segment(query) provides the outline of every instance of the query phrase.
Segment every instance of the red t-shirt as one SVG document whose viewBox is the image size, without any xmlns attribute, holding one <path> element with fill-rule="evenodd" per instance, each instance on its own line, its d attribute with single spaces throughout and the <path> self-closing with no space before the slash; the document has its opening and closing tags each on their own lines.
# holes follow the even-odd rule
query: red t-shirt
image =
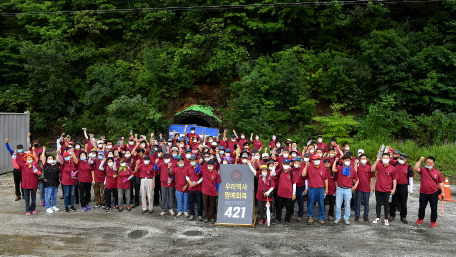
<svg viewBox="0 0 456 257">
<path fill-rule="evenodd" d="M 390 165 L 394 165 L 397 161 L 397 159 L 391 158 L 390 157 L 389 163 Z"/>
<path fill-rule="evenodd" d="M 175 187 L 177 191 L 181 192 L 188 193 L 188 188 L 184 191 L 181 189 L 187 184 L 186 177 L 187 176 L 186 174 L 188 166 L 184 164 L 184 167 L 180 168 L 181 167 L 172 168 L 171 172 L 172 172 L 175 177 Z"/>
<path fill-rule="evenodd" d="M 437 183 L 442 183 L 444 182 L 443 177 L 440 171 L 434 168 L 428 172 L 427 168 L 421 167 L 419 171 L 418 172 L 421 176 L 421 180 L 420 193 L 427 194 L 432 194 L 436 192 L 437 192 L 438 188 Z"/>
<path fill-rule="evenodd" d="M 94 162 L 94 170 L 95 182 L 104 182 L 105 180 L 106 175 L 106 171 L 104 170 L 100 170 L 99 168 L 101 161 L 97 157 Z M 106 162 L 104 165 L 104 169 L 106 169 Z"/>
<path fill-rule="evenodd" d="M 338 186 L 343 187 L 349 187 L 349 188 L 353 187 L 353 180 L 357 181 L 359 180 L 358 175 L 355 170 L 353 166 L 350 166 L 350 176 L 344 175 L 343 172 L 343 166 L 339 166 L 338 168 L 337 166 L 337 176 L 338 176 L 337 180 Z"/>
<path fill-rule="evenodd" d="M 168 179 L 170 179 L 174 176 L 173 175 L 169 175 L 167 171 L 168 171 L 168 165 L 164 163 L 164 161 L 158 164 L 157 163 L 158 169 L 159 170 L 155 172 L 160 172 L 160 175 L 161 187 L 171 187 L 175 186 L 175 181 L 173 180 L 168 186 Z"/>
<path fill-rule="evenodd" d="M 323 154 L 327 152 L 328 152 L 328 150 L 327 145 L 323 142 L 321 143 L 317 143 L 317 149 L 319 148 L 323 150 Z"/>
<path fill-rule="evenodd" d="M 85 161 L 78 160 L 77 168 L 78 172 L 78 180 L 81 182 L 87 183 L 91 183 L 92 181 L 92 175 L 91 173 L 92 169 L 92 165 L 90 165 L 88 161 L 83 162 Z"/>
<path fill-rule="evenodd" d="M 114 169 L 108 166 L 107 166 L 104 168 L 107 170 L 106 183 L 105 187 L 109 189 L 113 189 L 117 188 L 117 178 L 113 178 L 114 174 L 117 174 L 117 172 L 113 170 Z"/>
<path fill-rule="evenodd" d="M 234 142 L 229 139 L 226 141 L 226 144 L 229 149 L 230 148 L 232 153 L 235 152 L 236 149 L 234 149 L 234 145 L 239 143 L 236 141 Z M 238 146 L 242 149 L 244 147 L 240 146 Z"/>
<path fill-rule="evenodd" d="M 137 176 L 141 178 L 153 178 L 156 174 L 154 170 L 154 165 L 150 164 L 146 165 L 143 163 L 141 164 L 139 164 L 137 172 L 138 173 Z"/>
<path fill-rule="evenodd" d="M 314 164 L 310 164 L 307 168 L 307 172 L 308 186 L 311 188 L 320 188 L 325 187 L 325 185 L 324 180 L 327 179 L 327 173 L 326 168 L 322 165 L 320 165 L 317 169 Z"/>
<path fill-rule="evenodd" d="M 397 177 L 397 184 L 403 185 L 407 185 L 408 183 L 408 168 L 409 164 L 407 163 L 402 164 L 402 165 L 398 163 L 395 168 L 396 169 Z M 412 173 L 412 177 L 414 177 L 413 169 L 411 166 Z"/>
<path fill-rule="evenodd" d="M 371 172 L 371 167 L 369 164 L 363 165 L 364 164 L 359 164 L 359 166 L 357 168 L 358 172 L 359 182 L 357 189 L 358 191 L 363 192 L 370 192 L 370 186 L 371 186 L 370 182 L 371 178 L 375 177 L 375 173 L 373 172 Z"/>
<path fill-rule="evenodd" d="M 217 171 L 214 168 L 211 172 L 208 168 L 204 168 L 200 170 L 203 176 L 202 187 L 202 193 L 211 196 L 217 196 L 217 192 L 216 183 L 220 183 L 221 182 L 220 177 Z"/>
<path fill-rule="evenodd" d="M 21 188 L 26 189 L 34 189 L 38 188 L 38 176 L 37 174 L 33 172 L 33 167 L 34 167 L 41 172 L 42 171 L 39 165 L 35 162 L 33 162 L 30 166 L 30 168 L 28 163 L 24 163 L 20 165 L 19 164 L 19 169 L 21 172 L 22 179 L 21 182 Z"/>
<path fill-rule="evenodd" d="M 117 184 L 117 188 L 120 189 L 130 189 L 131 185 L 130 181 L 124 182 L 122 181 L 126 178 L 129 178 L 131 174 L 132 176 L 133 174 L 133 172 L 130 166 L 128 164 L 124 167 L 119 167 L 118 169 Z"/>
<path fill-rule="evenodd" d="M 383 163 L 377 163 L 376 167 L 377 173 L 377 179 L 375 187 L 375 190 L 381 192 L 389 192 L 392 190 L 393 180 L 397 180 L 397 175 L 395 171 L 395 167 L 391 165 L 384 166 Z"/>
<path fill-rule="evenodd" d="M 257 149 L 257 150 L 263 147 L 263 143 L 259 140 L 253 140 L 253 149 Z"/>
<path fill-rule="evenodd" d="M 296 176 L 298 179 L 296 185 L 296 187 L 300 187 L 305 186 L 305 177 L 302 176 L 302 172 L 304 168 L 304 166 L 302 166 L 297 169 L 294 166 L 291 168 L 293 172 L 293 176 Z"/>
<path fill-rule="evenodd" d="M 74 161 L 71 157 L 70 161 L 63 161 L 62 165 L 61 163 L 62 170 L 61 168 L 62 178 L 62 182 L 61 180 L 62 185 L 76 185 L 76 179 L 73 179 L 71 176 L 71 172 L 77 171 L 76 170 L 76 169 Z"/>
<path fill-rule="evenodd" d="M 335 194 L 336 190 L 335 180 L 336 181 L 338 180 L 334 178 L 337 176 L 336 175 L 336 174 L 332 172 L 332 168 L 326 168 L 326 177 L 328 180 L 328 195 L 332 195 Z"/>
<path fill-rule="evenodd" d="M 201 171 L 199 172 L 201 173 L 196 173 L 195 168 L 194 168 L 191 166 L 190 165 L 187 169 L 186 176 L 188 176 L 190 180 L 190 182 L 198 182 L 202 177 Z M 194 187 L 190 187 L 190 185 L 189 184 L 188 190 L 191 191 L 201 191 L 201 184 L 198 184 Z M 201 166 L 200 169 L 201 170 Z"/>
<path fill-rule="evenodd" d="M 298 179 L 293 173 L 293 178 L 291 181 L 291 175 L 290 173 L 291 169 L 290 168 L 286 174 L 284 170 L 282 170 L 281 175 L 277 174 L 278 178 L 278 196 L 285 198 L 292 198 L 293 190 L 293 184 L 297 184 Z"/>
<path fill-rule="evenodd" d="M 257 191 L 256 198 L 261 201 L 267 201 L 268 199 L 268 198 L 263 196 L 263 192 L 267 192 L 270 188 L 274 188 L 275 186 L 275 179 L 268 174 L 265 178 L 258 172 L 257 173 L 258 183 L 258 187 Z M 269 198 L 269 201 L 271 201 L 273 200 L 272 193 Z M 294 173 L 293 176 L 295 175 Z"/>
</svg>

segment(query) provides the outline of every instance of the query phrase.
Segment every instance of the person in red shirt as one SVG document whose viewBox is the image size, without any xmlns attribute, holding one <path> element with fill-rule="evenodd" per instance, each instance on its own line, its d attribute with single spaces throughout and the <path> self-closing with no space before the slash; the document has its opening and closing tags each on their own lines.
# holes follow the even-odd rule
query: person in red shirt
<svg viewBox="0 0 456 257">
<path fill-rule="evenodd" d="M 183 215 L 183 213 L 186 218 L 189 216 L 188 211 L 188 183 L 186 179 L 186 175 L 187 169 L 190 165 L 191 164 L 185 165 L 184 158 L 178 158 L 177 163 L 177 167 L 173 168 L 172 167 L 171 173 L 172 172 L 175 178 L 176 188 L 177 210 L 178 213 L 177 213 L 176 217 L 179 217 Z"/>
<path fill-rule="evenodd" d="M 231 149 L 231 152 L 235 152 L 236 150 L 235 145 L 239 145 L 239 144 L 236 139 L 237 138 L 235 134 L 232 135 L 230 140 L 226 140 L 226 142 L 227 148 Z"/>
<path fill-rule="evenodd" d="M 297 157 L 294 157 L 292 161 L 293 161 L 293 167 L 291 168 L 293 172 L 293 176 L 297 176 L 296 191 L 296 199 L 295 201 L 292 202 L 291 210 L 291 214 L 293 217 L 294 213 L 294 209 L 295 203 L 297 200 L 298 204 L 298 211 L 297 215 L 298 217 L 297 221 L 301 223 L 304 212 L 304 196 L 303 194 L 306 188 L 305 177 L 302 176 L 302 172 L 304 168 L 304 167 L 301 162 L 301 158 Z"/>
<path fill-rule="evenodd" d="M 444 182 L 443 177 L 440 171 L 435 168 L 435 158 L 431 156 L 426 158 L 425 167 L 420 167 L 421 163 L 425 158 L 421 157 L 419 161 L 415 164 L 414 168 L 421 176 L 420 192 L 419 203 L 418 220 L 416 222 L 417 225 L 422 225 L 425 215 L 425 210 L 429 201 L 431 210 L 431 214 L 430 218 L 431 222 L 431 227 L 434 228 L 436 227 L 437 213 L 437 205 L 438 201 L 439 189 L 441 190 L 441 199 L 445 198 Z"/>
<path fill-rule="evenodd" d="M 97 156 L 95 157 L 92 156 L 89 160 L 89 163 L 93 165 L 94 173 L 94 184 L 93 189 L 94 187 L 95 203 L 95 208 L 105 208 L 106 200 L 105 184 L 104 184 L 106 176 L 106 172 L 102 169 L 99 168 L 101 163 L 104 158 L 104 151 L 99 151 Z"/>
<path fill-rule="evenodd" d="M 263 147 L 263 144 L 260 140 L 259 134 L 257 134 L 255 135 L 255 139 L 253 139 L 253 137 L 254 133 L 251 133 L 250 141 L 253 143 L 253 149 L 257 149 L 260 153 Z"/>
<path fill-rule="evenodd" d="M 327 197 L 329 204 L 328 216 L 328 220 L 333 220 L 334 214 L 335 199 L 336 199 L 335 195 L 336 191 L 336 179 L 337 179 L 334 172 L 332 171 L 332 167 L 330 159 L 326 158 L 325 157 L 323 164 L 326 170 L 326 176 L 328 180 L 328 193 L 326 197 Z"/>
<path fill-rule="evenodd" d="M 396 215 L 396 210 L 399 202 L 401 208 L 400 213 L 401 221 L 406 224 L 409 224 L 406 218 L 407 214 L 407 205 L 408 195 L 411 195 L 413 190 L 413 179 L 414 175 L 412 167 L 407 163 L 408 155 L 402 152 L 397 162 L 392 166 L 395 166 L 397 177 L 397 182 L 396 191 L 390 204 L 390 213 L 389 222 L 393 221 Z M 408 188 L 410 183 L 410 189 Z"/>
<path fill-rule="evenodd" d="M 106 170 L 106 187 L 105 185 L 107 198 L 106 203 L 106 212 L 109 212 L 111 209 L 111 198 L 112 192 L 114 195 L 114 205 L 117 210 L 118 206 L 118 201 L 117 182 L 117 178 L 118 174 L 116 164 L 113 157 L 108 157 L 107 159 L 103 159 L 103 160 L 100 165 L 99 169 L 102 170 Z M 104 166 L 105 161 L 107 164 L 107 166 Z"/>
<path fill-rule="evenodd" d="M 390 162 L 390 157 L 388 153 L 383 153 L 382 160 L 378 157 L 371 169 L 372 173 L 373 172 L 377 171 L 377 179 L 375 187 L 376 203 L 376 212 L 377 216 L 373 223 L 380 223 L 381 206 L 383 203 L 385 216 L 384 223 L 385 225 L 389 225 L 389 218 L 388 220 L 389 212 L 389 197 L 393 195 L 396 191 L 397 177 L 394 166 L 389 164 Z"/>
<path fill-rule="evenodd" d="M 31 213 L 35 214 L 38 212 L 35 210 L 36 206 L 36 190 L 38 187 L 38 176 L 42 175 L 40 167 L 31 154 L 25 154 L 23 158 L 24 161 L 23 163 L 19 165 L 16 157 L 17 157 L 16 153 L 12 154 L 13 167 L 16 169 L 21 171 L 22 179 L 21 183 L 25 198 L 26 214 L 28 217 Z M 20 155 L 19 158 L 22 158 Z"/>
<path fill-rule="evenodd" d="M 217 213 L 216 206 L 216 202 L 218 195 L 219 187 L 219 183 L 221 182 L 219 174 L 217 170 L 215 170 L 215 163 L 212 159 L 207 162 L 207 167 L 201 168 L 200 173 L 201 171 L 203 177 L 202 186 L 202 197 L 204 209 L 204 223 L 207 223 L 209 220 L 209 205 L 210 207 L 210 215 L 211 223 L 215 225 L 216 213 Z"/>
<path fill-rule="evenodd" d="M 171 162 L 169 153 L 165 153 L 164 156 L 163 162 L 159 163 L 159 161 L 157 158 L 154 168 L 155 172 L 160 172 L 161 191 L 162 201 L 161 211 L 160 216 L 165 216 L 168 212 L 172 216 L 176 215 L 173 210 L 174 206 L 175 185 L 174 176 L 171 171 L 173 165 Z"/>
<path fill-rule="evenodd" d="M 258 201 L 258 210 L 259 220 L 258 224 L 263 224 L 263 223 L 267 224 L 268 222 L 267 218 L 264 213 L 267 200 L 273 202 L 272 192 L 274 189 L 275 183 L 274 185 L 275 180 L 271 175 L 267 165 L 261 165 L 257 171 L 252 165 L 250 161 L 248 164 L 250 169 L 258 181 L 258 187 L 256 191 L 256 198 Z"/>
<path fill-rule="evenodd" d="M 188 198 L 189 212 L 190 216 L 189 220 L 195 220 L 195 214 L 194 203 L 196 200 L 198 207 L 197 213 L 198 217 L 198 221 L 202 221 L 202 213 L 203 215 L 202 206 L 202 200 L 201 183 L 203 179 L 200 169 L 201 163 L 203 162 L 202 158 L 198 164 L 196 155 L 192 155 L 190 159 L 190 167 L 187 168 L 186 179 L 189 184 L 189 193 Z"/>
<path fill-rule="evenodd" d="M 278 188 L 277 192 L 278 196 L 277 201 L 276 219 L 273 223 L 273 225 L 281 224 L 282 211 L 284 204 L 286 209 L 286 213 L 284 221 L 284 226 L 288 227 L 289 225 L 291 214 L 291 207 L 292 201 L 296 200 L 296 184 L 298 180 L 298 176 L 294 176 L 290 166 L 290 159 L 283 159 L 283 169 L 280 170 L 276 176 L 278 180 Z"/>
<path fill-rule="evenodd" d="M 66 212 L 73 211 L 77 211 L 74 207 L 75 189 L 76 181 L 77 177 L 76 167 L 78 160 L 74 154 L 72 148 L 69 152 L 63 153 L 63 160 L 59 158 L 61 165 L 61 182 L 64 195 L 64 203 Z M 68 207 L 68 203 L 70 203 L 70 208 Z"/>
<path fill-rule="evenodd" d="M 21 199 L 21 192 L 23 197 L 24 195 L 23 190 L 21 186 L 21 179 L 22 181 L 21 175 L 21 171 L 17 169 L 13 169 L 13 176 L 15 187 L 15 192 L 16 196 L 15 201 L 17 201 Z M 24 148 L 22 144 L 17 145 L 17 147 L 15 151 L 12 150 L 9 145 L 9 139 L 5 139 L 6 148 L 12 157 L 14 153 L 15 154 L 20 158 L 15 159 L 20 167 L 25 162 L 23 158 L 25 154 L 23 148 Z"/>
<path fill-rule="evenodd" d="M 195 127 L 191 127 L 190 130 L 191 133 L 186 133 L 187 127 L 188 127 L 187 124 L 184 128 L 184 132 L 182 132 L 186 135 L 189 140 L 192 139 L 194 138 L 192 137 L 197 137 L 197 141 L 201 140 L 200 139 L 200 137 L 195 131 Z"/>
<path fill-rule="evenodd" d="M 317 140 L 317 148 L 318 148 L 322 149 L 323 153 L 324 154 L 328 152 L 328 148 L 326 144 L 323 141 L 322 135 L 318 135 Z"/>
<path fill-rule="evenodd" d="M 140 191 L 142 203 L 142 214 L 145 214 L 147 211 L 147 204 L 149 207 L 149 214 L 152 214 L 154 212 L 153 208 L 154 196 L 155 182 L 156 178 L 154 169 L 154 165 L 150 164 L 150 156 L 144 156 L 143 161 L 137 160 L 135 169 L 134 174 L 140 178 L 141 185 L 140 186 Z M 147 202 L 146 200 L 147 197 Z"/>
<path fill-rule="evenodd" d="M 325 216 L 324 205 L 324 199 L 328 192 L 328 182 L 326 169 L 321 163 L 321 155 L 316 154 L 312 157 L 313 161 L 313 164 L 310 164 L 310 162 L 306 162 L 306 165 L 301 175 L 308 178 L 308 208 L 307 212 L 309 225 L 313 224 L 313 215 L 314 205 L 317 199 L 318 201 L 319 209 L 318 218 L 320 223 L 323 224 Z"/>
<path fill-rule="evenodd" d="M 119 206 L 118 210 L 120 213 L 123 209 L 123 199 L 124 193 L 126 198 L 127 210 L 131 212 L 130 201 L 130 189 L 131 185 L 130 180 L 134 177 L 133 172 L 130 165 L 127 162 L 125 158 L 120 158 L 119 163 L 120 165 L 118 170 L 117 181 L 117 187 L 119 199 Z"/>
<path fill-rule="evenodd" d="M 364 200 L 364 209 L 363 218 L 365 222 L 369 222 L 368 216 L 369 212 L 369 198 L 371 193 L 374 193 L 374 184 L 373 180 L 376 174 L 371 171 L 371 166 L 368 162 L 367 157 L 363 152 L 359 157 L 359 159 L 355 160 L 355 164 L 354 167 L 358 175 L 359 179 L 359 184 L 355 192 L 356 196 L 355 209 L 355 222 L 359 222 L 360 212 L 361 200 Z"/>
<path fill-rule="evenodd" d="M 83 211 L 86 211 L 90 209 L 89 204 L 88 205 L 90 198 L 90 191 L 92 186 L 93 176 L 93 170 L 92 166 L 88 160 L 87 154 L 84 150 L 79 153 L 79 157 L 77 165 L 78 175 L 80 194 L 80 199 L 81 207 Z"/>
<path fill-rule="evenodd" d="M 277 139 L 275 134 L 273 134 L 271 139 L 268 144 L 268 148 L 275 148 L 276 146 L 277 141 L 276 141 Z M 280 146 L 281 145 L 277 146 L 280 147 Z"/>
<path fill-rule="evenodd" d="M 336 202 L 336 221 L 335 219 L 334 224 L 340 223 L 341 217 L 341 210 L 342 202 L 345 202 L 345 212 L 344 216 L 345 224 L 349 226 L 350 222 L 349 219 L 351 210 L 350 206 L 352 195 L 355 191 L 358 186 L 359 182 L 358 175 L 354 167 L 351 163 L 351 158 L 348 154 L 342 157 L 343 162 L 343 166 L 336 166 L 337 159 L 333 166 L 333 172 L 335 172 L 337 177 Z M 354 185 L 353 186 L 353 181 L 356 181 Z"/>
<path fill-rule="evenodd" d="M 390 164 L 393 165 L 397 162 L 400 156 L 400 150 L 396 149 L 393 149 L 390 160 Z M 390 148 L 388 145 L 387 148 Z"/>
</svg>

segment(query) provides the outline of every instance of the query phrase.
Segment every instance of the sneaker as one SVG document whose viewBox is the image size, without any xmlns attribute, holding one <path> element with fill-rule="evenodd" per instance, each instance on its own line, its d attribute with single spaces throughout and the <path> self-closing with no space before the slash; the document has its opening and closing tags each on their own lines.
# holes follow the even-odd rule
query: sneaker
<svg viewBox="0 0 456 257">
<path fill-rule="evenodd" d="M 198 216 L 198 220 L 201 221 L 203 220 L 202 216 Z"/>
<path fill-rule="evenodd" d="M 375 224 L 379 223 L 380 221 L 381 220 L 377 217 L 373 222 Z"/>
<path fill-rule="evenodd" d="M 284 222 L 284 226 L 287 227 L 289 226 L 289 222 Z"/>
<path fill-rule="evenodd" d="M 431 228 L 436 228 L 436 222 L 431 222 Z"/>
<path fill-rule="evenodd" d="M 46 211 L 46 213 L 52 214 L 54 212 L 51 208 L 47 208 Z"/>
<path fill-rule="evenodd" d="M 74 206 L 71 206 L 70 209 L 71 211 L 75 212 L 76 210 Z"/>
<path fill-rule="evenodd" d="M 67 213 L 71 211 L 70 210 L 68 207 L 65 207 L 65 210 Z"/>
<path fill-rule="evenodd" d="M 120 207 L 117 205 L 115 205 L 115 209 L 118 209 Z"/>
<path fill-rule="evenodd" d="M 65 196 L 61 195 L 60 199 L 64 199 L 64 197 Z"/>
<path fill-rule="evenodd" d="M 96 208 L 100 208 L 101 206 L 97 204 L 93 207 Z"/>
<path fill-rule="evenodd" d="M 60 211 L 59 210 L 56 206 L 52 206 L 51 209 L 56 212 L 56 211 Z"/>
<path fill-rule="evenodd" d="M 86 207 L 82 207 L 83 212 L 86 212 L 87 211 Z"/>
<path fill-rule="evenodd" d="M 19 201 L 21 198 L 21 196 L 17 196 L 15 199 L 15 201 Z"/>
<path fill-rule="evenodd" d="M 154 210 L 149 210 L 149 214 L 153 214 Z"/>
<path fill-rule="evenodd" d="M 171 216 L 174 216 L 175 214 L 172 208 L 171 210 L 170 208 L 169 213 Z"/>
<path fill-rule="evenodd" d="M 319 220 L 319 221 L 320 224 L 324 224 L 325 223 L 324 220 Z"/>
<path fill-rule="evenodd" d="M 45 204 L 45 202 L 43 201 L 41 201 L 41 206 L 44 206 Z"/>
<path fill-rule="evenodd" d="M 394 221 L 395 217 L 391 216 L 389 218 L 389 222 L 390 222 Z"/>
<path fill-rule="evenodd" d="M 108 212 L 112 209 L 110 207 L 106 207 L 105 211 Z"/>
<path fill-rule="evenodd" d="M 193 221 L 195 217 L 193 216 L 195 215 L 191 215 L 189 219 L 191 221 Z"/>
<path fill-rule="evenodd" d="M 276 219 L 276 220 L 271 224 L 276 225 L 281 223 L 281 221 Z"/>
<path fill-rule="evenodd" d="M 384 224 L 388 226 L 389 224 L 389 220 L 388 219 L 384 219 Z"/>
<path fill-rule="evenodd" d="M 215 219 L 211 219 L 211 223 L 214 224 L 215 224 L 216 220 Z"/>
<path fill-rule="evenodd" d="M 334 224 L 339 224 L 340 223 L 340 219 L 336 219 L 334 222 Z"/>
<path fill-rule="evenodd" d="M 142 213 L 143 214 L 147 213 L 147 210 L 143 210 Z"/>
<path fill-rule="evenodd" d="M 408 224 L 408 222 L 406 218 L 401 218 L 401 220 L 404 224 Z"/>
<path fill-rule="evenodd" d="M 120 213 L 123 209 L 123 207 L 119 207 L 118 210 Z"/>
<path fill-rule="evenodd" d="M 354 222 L 359 222 L 359 216 L 356 216 Z"/>
<path fill-rule="evenodd" d="M 129 206 L 127 206 L 127 211 L 130 212 L 131 211 L 131 207 Z"/>
<path fill-rule="evenodd" d="M 302 220 L 302 217 L 298 217 L 297 221 L 300 222 L 302 222 L 303 218 Z"/>
<path fill-rule="evenodd" d="M 368 223 L 369 221 L 368 217 L 363 217 L 364 221 Z"/>
<path fill-rule="evenodd" d="M 91 209 L 89 205 L 87 203 L 86 208 L 87 210 Z"/>
<path fill-rule="evenodd" d="M 258 223 L 260 225 L 264 223 L 264 220 L 262 219 L 260 219 Z"/>
<path fill-rule="evenodd" d="M 37 214 L 37 211 L 35 209 L 33 212 L 32 210 L 32 214 Z"/>
<path fill-rule="evenodd" d="M 204 219 L 203 221 L 204 223 L 208 223 L 210 221 L 208 219 Z"/>
<path fill-rule="evenodd" d="M 350 225 L 351 224 L 349 220 L 347 219 L 346 218 L 345 223 L 346 225 Z"/>
<path fill-rule="evenodd" d="M 178 212 L 176 216 L 177 217 L 181 217 L 183 213 L 182 212 Z"/>
<path fill-rule="evenodd" d="M 308 219 L 308 223 L 307 221 L 308 225 L 314 224 L 313 223 L 313 219 L 314 218 L 310 217 Z"/>
<path fill-rule="evenodd" d="M 418 219 L 416 222 L 417 225 L 421 225 L 423 222 L 423 220 L 422 219 Z"/>
<path fill-rule="evenodd" d="M 139 206 L 140 205 L 135 203 L 132 207 L 133 208 L 135 208 Z"/>
<path fill-rule="evenodd" d="M 30 212 L 26 212 L 26 216 L 30 216 L 32 214 Z"/>
<path fill-rule="evenodd" d="M 328 220 L 333 220 L 335 218 L 332 216 L 328 216 Z"/>
<path fill-rule="evenodd" d="M 101 208 L 105 209 L 106 207 L 107 206 L 103 204 L 102 203 Z"/>
<path fill-rule="evenodd" d="M 187 218 L 189 217 L 189 213 L 188 212 L 184 212 L 184 217 Z"/>
</svg>

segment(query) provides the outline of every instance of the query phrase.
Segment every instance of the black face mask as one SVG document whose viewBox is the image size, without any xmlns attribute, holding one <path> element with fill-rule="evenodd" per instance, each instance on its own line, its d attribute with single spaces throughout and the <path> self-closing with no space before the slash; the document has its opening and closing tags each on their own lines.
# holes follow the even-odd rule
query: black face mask
<svg viewBox="0 0 456 257">
<path fill-rule="evenodd" d="M 393 157 L 394 160 L 396 160 L 400 157 Z"/>
<path fill-rule="evenodd" d="M 40 145 L 38 144 L 37 144 L 32 145 L 36 148 Z"/>
</svg>

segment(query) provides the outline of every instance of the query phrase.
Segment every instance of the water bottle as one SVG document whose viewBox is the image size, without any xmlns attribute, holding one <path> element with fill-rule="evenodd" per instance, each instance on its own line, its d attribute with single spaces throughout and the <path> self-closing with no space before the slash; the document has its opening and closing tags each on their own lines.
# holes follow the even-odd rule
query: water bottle
<svg viewBox="0 0 456 257">
<path fill-rule="evenodd" d="M 305 196 L 306 194 L 305 190 L 304 192 L 303 190 L 302 196 Z"/>
<path fill-rule="evenodd" d="M 392 201 L 392 195 L 390 195 L 389 198 L 389 203 L 393 202 Z"/>
<path fill-rule="evenodd" d="M 326 193 L 324 193 L 324 198 L 326 198 Z"/>
</svg>

